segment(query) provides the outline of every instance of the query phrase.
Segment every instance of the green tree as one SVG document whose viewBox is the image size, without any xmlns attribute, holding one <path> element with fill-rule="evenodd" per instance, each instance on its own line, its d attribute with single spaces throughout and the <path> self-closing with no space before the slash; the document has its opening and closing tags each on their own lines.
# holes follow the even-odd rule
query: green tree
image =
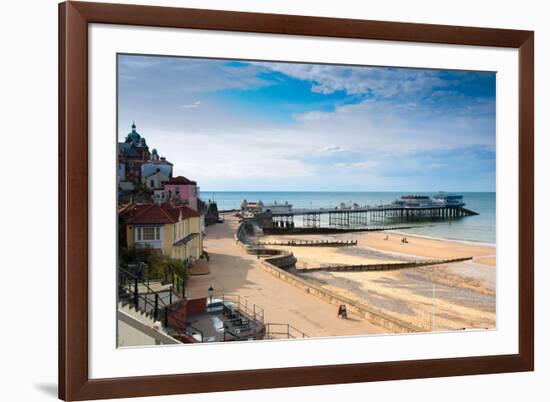
<svg viewBox="0 0 550 402">
<path fill-rule="evenodd" d="M 130 265 L 134 265 L 142 267 L 144 272 L 145 277 L 151 280 L 162 280 L 167 277 L 170 281 L 171 270 L 185 282 L 189 275 L 188 268 L 182 260 L 176 259 L 163 255 L 149 246 L 132 246 L 132 247 L 120 249 L 119 260 L 121 266 L 126 268 Z"/>
</svg>

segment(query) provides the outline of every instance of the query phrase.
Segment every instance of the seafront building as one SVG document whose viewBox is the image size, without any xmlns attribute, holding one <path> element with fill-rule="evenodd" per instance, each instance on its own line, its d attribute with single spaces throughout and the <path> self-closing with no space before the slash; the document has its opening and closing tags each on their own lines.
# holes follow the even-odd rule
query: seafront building
<svg viewBox="0 0 550 402">
<path fill-rule="evenodd" d="M 183 176 L 177 176 L 164 183 L 164 190 L 169 200 L 170 199 L 177 199 L 183 204 L 196 211 L 198 211 L 198 206 L 197 202 L 199 190 L 198 191 L 197 183 Z"/>
<path fill-rule="evenodd" d="M 256 202 L 244 200 L 241 204 L 241 212 L 251 214 L 253 215 L 266 212 L 281 213 L 291 212 L 292 208 L 292 204 L 289 204 L 287 200 L 283 203 L 279 203 L 275 200 L 273 203 L 265 204 L 260 200 Z"/>
<path fill-rule="evenodd" d="M 152 151 L 150 159 L 146 162 L 141 165 L 141 177 L 146 177 L 157 172 L 160 172 L 167 177 L 172 178 L 173 172 L 173 164 L 167 161 L 165 157 L 159 157 L 158 152 L 155 148 Z"/>
<path fill-rule="evenodd" d="M 126 184 L 127 183 L 138 184 L 141 180 L 141 165 L 150 159 L 151 155 L 145 139 L 137 132 L 135 123 L 133 123 L 131 132 L 127 134 L 124 142 L 118 142 L 118 174 L 119 172 L 118 182 Z"/>
<path fill-rule="evenodd" d="M 139 246 L 148 247 L 169 257 L 181 260 L 189 265 L 199 259 L 203 253 L 202 234 L 200 228 L 200 213 L 185 206 L 173 206 L 169 204 L 135 204 L 121 212 L 126 218 L 126 239 L 128 247 Z"/>
<path fill-rule="evenodd" d="M 257 201 L 259 202 L 247 201 L 246 199 L 242 201 L 241 206 L 241 213 L 246 216 L 247 215 L 255 215 L 261 213 L 263 208 L 263 204 L 261 200 Z"/>
<path fill-rule="evenodd" d="M 117 181 L 120 190 L 126 191 L 130 191 L 134 189 L 136 185 L 143 183 L 145 178 L 159 171 L 170 179 L 172 176 L 172 164 L 163 157 L 159 157 L 158 153 L 156 149 L 151 153 L 145 139 L 137 132 L 135 123 L 133 122 L 131 132 L 127 134 L 124 142 L 119 142 L 117 149 L 117 158 L 118 162 L 117 171 Z"/>
<path fill-rule="evenodd" d="M 443 192 L 440 192 L 433 196 L 425 195 L 405 195 L 400 197 L 400 199 L 394 201 L 392 205 L 395 205 L 412 208 L 417 207 L 423 208 L 430 207 L 460 207 L 465 205 L 462 195 L 456 194 L 451 194 Z"/>
</svg>

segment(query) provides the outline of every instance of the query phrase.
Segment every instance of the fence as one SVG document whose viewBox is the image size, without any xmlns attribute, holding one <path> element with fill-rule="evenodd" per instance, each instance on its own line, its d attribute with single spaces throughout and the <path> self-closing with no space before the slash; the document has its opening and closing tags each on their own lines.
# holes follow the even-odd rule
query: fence
<svg viewBox="0 0 550 402">
<path fill-rule="evenodd" d="M 243 297 L 239 295 L 221 294 L 222 295 L 213 295 L 214 299 L 215 298 L 221 299 L 223 304 L 224 308 L 232 308 L 233 310 L 237 310 L 240 314 L 244 315 L 247 319 L 257 321 L 263 324 L 264 320 L 264 309 L 261 307 L 253 303 L 248 303 L 248 299 Z"/>
<path fill-rule="evenodd" d="M 308 336 L 303 332 L 288 324 L 272 323 L 266 323 L 266 332 L 265 339 L 289 339 L 308 338 Z"/>
<path fill-rule="evenodd" d="M 291 240 L 287 241 L 267 242 L 260 242 L 256 245 L 263 246 L 269 245 L 274 246 L 287 246 L 298 247 L 302 246 L 309 247 L 328 247 L 353 246 L 357 245 L 357 240 Z"/>
</svg>

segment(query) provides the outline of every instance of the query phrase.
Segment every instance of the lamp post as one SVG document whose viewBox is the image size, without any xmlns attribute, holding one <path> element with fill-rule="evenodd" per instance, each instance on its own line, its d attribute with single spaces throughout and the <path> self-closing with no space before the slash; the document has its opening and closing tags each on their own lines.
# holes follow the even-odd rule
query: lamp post
<svg viewBox="0 0 550 402">
<path fill-rule="evenodd" d="M 214 290 L 212 286 L 211 285 L 208 289 L 209 298 L 210 300 L 210 304 L 212 303 L 212 299 L 213 293 Z"/>
<path fill-rule="evenodd" d="M 260 239 L 259 230 L 257 233 L 257 259 L 260 259 Z"/>
</svg>

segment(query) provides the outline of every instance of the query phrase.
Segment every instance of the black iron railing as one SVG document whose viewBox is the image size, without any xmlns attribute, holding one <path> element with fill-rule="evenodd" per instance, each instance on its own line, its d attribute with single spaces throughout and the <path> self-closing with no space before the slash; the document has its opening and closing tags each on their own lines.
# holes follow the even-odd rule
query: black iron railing
<svg viewBox="0 0 550 402">
<path fill-rule="evenodd" d="M 266 339 L 289 339 L 308 338 L 308 335 L 292 326 L 288 324 L 272 323 L 265 324 L 266 328 Z"/>
<path fill-rule="evenodd" d="M 170 307 L 173 300 L 173 294 L 175 290 L 172 284 L 168 290 L 158 291 L 154 291 L 144 280 L 142 280 L 136 275 L 122 268 L 118 268 L 119 275 L 118 290 L 119 301 L 126 302 L 133 305 L 136 310 L 142 311 L 153 318 L 154 320 L 163 322 L 165 330 L 168 331 L 170 322 L 176 323 L 188 336 L 190 331 L 193 331 L 200 336 L 200 342 L 204 342 L 204 335 L 202 331 L 183 321 L 171 312 Z M 165 293 L 168 291 L 168 305 L 159 294 Z M 140 293 L 139 289 L 140 285 L 145 288 L 146 292 L 145 294 Z M 152 300 L 148 295 L 153 295 Z"/>
</svg>

